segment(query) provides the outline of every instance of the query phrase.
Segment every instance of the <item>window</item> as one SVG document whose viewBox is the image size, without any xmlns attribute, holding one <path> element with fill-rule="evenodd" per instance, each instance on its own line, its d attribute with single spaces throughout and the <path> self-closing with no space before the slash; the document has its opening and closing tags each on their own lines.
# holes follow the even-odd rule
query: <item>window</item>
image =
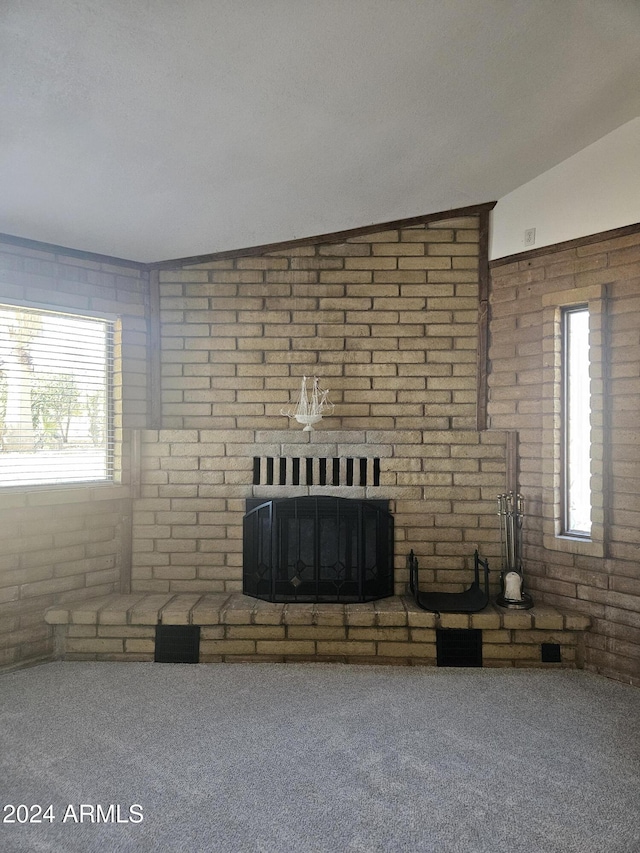
<svg viewBox="0 0 640 853">
<path fill-rule="evenodd" d="M 563 508 L 562 531 L 567 535 L 588 537 L 591 532 L 591 410 L 589 334 L 589 313 L 588 306 L 565 307 L 562 311 L 562 498 Z"/>
<path fill-rule="evenodd" d="M 543 376 L 542 460 L 543 544 L 546 549 L 599 557 L 604 555 L 607 456 L 605 446 L 605 382 L 603 353 L 606 346 L 607 290 L 604 284 L 546 293 L 542 296 L 544 369 Z"/>
<path fill-rule="evenodd" d="M 113 322 L 103 319 L 15 306 L 0 306 L 0 483 L 1 487 L 91 482 L 112 480 L 114 464 L 112 402 L 113 348 Z"/>
</svg>

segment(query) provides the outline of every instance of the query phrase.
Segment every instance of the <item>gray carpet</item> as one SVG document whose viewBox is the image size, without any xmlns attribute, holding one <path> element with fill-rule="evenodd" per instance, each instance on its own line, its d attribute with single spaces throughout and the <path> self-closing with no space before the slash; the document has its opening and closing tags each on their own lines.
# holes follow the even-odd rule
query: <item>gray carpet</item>
<svg viewBox="0 0 640 853">
<path fill-rule="evenodd" d="M 276 664 L 197 665 L 53 663 L 0 676 L 0 804 L 52 805 L 53 822 L 0 824 L 0 849 L 5 853 L 87 853 L 208 851 L 266 853 L 396 853 L 638 853 L 640 849 L 640 690 L 585 673 L 566 671 L 406 668 Z M 120 823 L 90 823 L 98 803 L 108 821 L 118 815 L 109 805 L 120 805 Z M 141 805 L 143 821 L 125 823 L 131 804 Z M 91 806 L 80 823 L 79 805 Z"/>
</svg>

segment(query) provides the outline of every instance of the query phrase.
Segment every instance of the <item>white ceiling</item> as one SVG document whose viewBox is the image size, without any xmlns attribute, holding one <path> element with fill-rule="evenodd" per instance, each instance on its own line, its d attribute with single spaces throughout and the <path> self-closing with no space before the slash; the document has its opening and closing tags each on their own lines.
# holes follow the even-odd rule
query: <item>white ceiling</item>
<svg viewBox="0 0 640 853">
<path fill-rule="evenodd" d="M 640 3 L 635 0 L 1 0 L 0 11 L 0 232 L 141 261 L 156 261 L 303 237 L 495 200 L 640 114 Z"/>
</svg>

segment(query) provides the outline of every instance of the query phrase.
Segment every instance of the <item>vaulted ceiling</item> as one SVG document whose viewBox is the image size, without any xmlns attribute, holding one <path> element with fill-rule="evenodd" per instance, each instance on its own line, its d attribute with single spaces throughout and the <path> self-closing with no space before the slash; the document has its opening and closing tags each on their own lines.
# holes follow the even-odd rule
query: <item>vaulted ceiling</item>
<svg viewBox="0 0 640 853">
<path fill-rule="evenodd" d="M 0 232 L 141 261 L 156 261 L 297 238 L 496 200 L 640 114 L 640 4 L 635 0 L 131 0 L 8 0 L 0 5 Z"/>
</svg>

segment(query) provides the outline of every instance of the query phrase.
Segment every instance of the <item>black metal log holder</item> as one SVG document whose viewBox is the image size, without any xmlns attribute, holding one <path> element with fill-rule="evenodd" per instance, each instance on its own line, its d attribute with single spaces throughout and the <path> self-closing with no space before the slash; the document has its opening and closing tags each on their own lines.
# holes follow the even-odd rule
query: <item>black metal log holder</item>
<svg viewBox="0 0 640 853">
<path fill-rule="evenodd" d="M 489 604 L 489 569 L 488 560 L 481 558 L 476 550 L 474 554 L 474 580 L 469 588 L 459 593 L 433 592 L 421 592 L 419 588 L 419 576 L 418 561 L 412 549 L 408 557 L 409 570 L 409 588 L 418 605 L 421 609 L 438 613 L 470 613 L 482 611 Z M 480 570 L 482 566 L 484 577 L 484 589 L 480 584 Z"/>
</svg>

